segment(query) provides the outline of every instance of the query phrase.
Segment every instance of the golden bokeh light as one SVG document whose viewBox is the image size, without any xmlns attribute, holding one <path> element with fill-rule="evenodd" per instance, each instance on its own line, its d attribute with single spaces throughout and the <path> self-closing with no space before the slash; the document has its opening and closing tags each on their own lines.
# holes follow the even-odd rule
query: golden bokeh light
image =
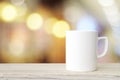
<svg viewBox="0 0 120 80">
<path fill-rule="evenodd" d="M 13 5 L 7 4 L 9 5 L 4 6 L 1 11 L 1 17 L 3 21 L 10 22 L 14 20 L 15 20 L 16 16 L 17 16 L 17 12 L 15 7 Z"/>
<path fill-rule="evenodd" d="M 27 13 L 28 8 L 27 5 L 23 4 L 22 6 L 17 6 L 17 10 L 18 14 L 19 17 L 23 18 L 23 15 L 24 17 Z"/>
<path fill-rule="evenodd" d="M 12 4 L 17 5 L 15 6 L 20 6 L 25 3 L 25 0 L 10 0 Z"/>
<path fill-rule="evenodd" d="M 58 20 L 57 19 L 53 17 L 54 18 L 49 18 L 45 23 L 45 30 L 48 34 L 52 34 L 52 30 L 54 25 Z"/>
<path fill-rule="evenodd" d="M 52 32 L 53 32 L 53 35 L 59 38 L 64 38 L 65 36 L 66 30 L 70 30 L 70 26 L 66 21 L 60 20 L 62 21 L 59 21 L 54 24 Z"/>
<path fill-rule="evenodd" d="M 25 45 L 20 41 L 18 42 L 17 40 L 16 42 L 10 43 L 9 47 L 10 53 L 14 54 L 12 55 L 18 56 L 22 55 L 23 51 L 24 53 Z"/>
<path fill-rule="evenodd" d="M 36 13 L 34 13 L 30 15 L 27 19 L 27 27 L 31 30 L 36 30 L 40 29 L 43 23 L 43 19 L 40 14 Z"/>
<path fill-rule="evenodd" d="M 16 56 L 17 57 L 24 56 L 24 54 L 23 54 L 26 48 L 26 43 L 27 37 L 26 32 L 21 28 L 18 27 L 14 28 L 13 32 L 10 34 L 12 34 L 10 40 L 9 47 L 9 51 L 11 54 L 12 55 Z M 18 36 L 19 36 L 19 37 L 18 38 Z"/>
</svg>

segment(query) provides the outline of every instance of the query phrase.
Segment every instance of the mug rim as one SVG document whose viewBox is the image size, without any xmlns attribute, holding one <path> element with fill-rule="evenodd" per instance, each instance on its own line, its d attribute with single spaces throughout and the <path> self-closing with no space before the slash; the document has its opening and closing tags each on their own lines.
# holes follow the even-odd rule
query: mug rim
<svg viewBox="0 0 120 80">
<path fill-rule="evenodd" d="M 65 32 L 97 32 L 99 31 L 93 30 L 68 30 Z"/>
</svg>

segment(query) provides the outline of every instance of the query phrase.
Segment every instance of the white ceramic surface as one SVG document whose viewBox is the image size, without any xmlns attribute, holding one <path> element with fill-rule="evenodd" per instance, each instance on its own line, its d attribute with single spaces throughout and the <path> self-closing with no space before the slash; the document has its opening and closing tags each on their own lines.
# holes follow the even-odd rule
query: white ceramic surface
<svg viewBox="0 0 120 80">
<path fill-rule="evenodd" d="M 98 37 L 98 33 L 95 31 L 67 31 L 66 34 L 66 69 L 72 71 L 92 71 L 96 70 L 97 58 L 103 57 L 106 53 L 108 48 L 108 41 L 107 37 Z M 98 44 L 98 40 L 103 40 L 101 39 L 105 40 L 105 47 L 104 52 L 98 55 L 97 50 L 98 50 L 97 48 Z"/>
</svg>

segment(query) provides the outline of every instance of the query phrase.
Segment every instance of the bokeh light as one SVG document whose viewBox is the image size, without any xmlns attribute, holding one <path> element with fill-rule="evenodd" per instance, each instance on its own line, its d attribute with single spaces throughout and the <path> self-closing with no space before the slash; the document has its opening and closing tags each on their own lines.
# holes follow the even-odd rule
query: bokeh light
<svg viewBox="0 0 120 80">
<path fill-rule="evenodd" d="M 12 53 L 12 55 L 19 56 L 24 52 L 25 46 L 21 41 L 15 41 L 17 42 L 12 42 L 9 47 L 10 53 Z"/>
<path fill-rule="evenodd" d="M 102 6 L 107 7 L 105 6 L 110 6 L 114 4 L 114 0 L 98 0 L 98 1 Z"/>
<path fill-rule="evenodd" d="M 93 17 L 89 15 L 86 15 L 81 18 L 80 19 L 77 24 L 77 30 L 93 30 L 97 31 L 97 26 L 98 28 L 97 22 Z"/>
<path fill-rule="evenodd" d="M 65 19 L 70 22 L 72 26 L 76 26 L 77 23 L 81 16 L 83 15 L 82 8 L 81 9 L 79 3 L 69 3 L 71 4 L 67 4 L 64 9 L 64 13 L 63 11 Z"/>
<path fill-rule="evenodd" d="M 45 23 L 45 30 L 48 34 L 52 34 L 52 30 L 54 25 L 58 20 L 57 19 L 53 17 L 54 18 L 49 18 Z"/>
<path fill-rule="evenodd" d="M 59 38 L 64 38 L 65 36 L 65 32 L 66 30 L 70 30 L 70 25 L 65 21 L 61 21 L 63 20 L 59 21 L 54 24 L 52 32 L 53 32 L 53 35 Z"/>
<path fill-rule="evenodd" d="M 27 19 L 27 27 L 31 30 L 37 30 L 41 28 L 39 27 L 41 27 L 43 23 L 43 19 L 40 14 L 36 13 L 34 13 L 30 15 Z"/>
<path fill-rule="evenodd" d="M 17 7 L 17 10 L 18 16 L 23 18 L 25 18 L 21 16 L 25 16 L 27 13 L 28 8 L 26 4 L 24 4 L 22 5 Z"/>
<path fill-rule="evenodd" d="M 23 28 L 18 26 L 19 27 L 15 27 L 15 28 L 11 34 L 12 34 L 10 40 L 9 46 L 9 50 L 12 56 L 13 55 L 17 57 L 21 57 L 19 56 L 25 55 L 23 54 L 26 48 L 27 37 L 28 37 L 24 29 Z M 18 29 L 19 29 L 19 30 L 18 31 Z"/>
<path fill-rule="evenodd" d="M 11 0 L 11 4 L 12 3 L 17 6 L 24 4 L 24 1 L 26 0 Z"/>
<path fill-rule="evenodd" d="M 120 62 L 120 9 L 120 5 L 119 7 L 120 0 L 0 0 L 0 63 L 8 62 L 9 63 L 16 62 L 33 63 L 31 62 L 38 63 L 48 63 L 65 62 L 65 53 L 66 55 L 65 48 L 65 39 L 66 31 L 71 30 L 94 30 L 98 32 L 98 36 L 107 36 L 109 40 L 110 46 L 108 49 L 108 53 L 105 57 L 98 60 L 98 62 Z M 98 41 L 98 53 L 102 52 L 104 47 L 104 41 L 100 41 L 99 43 Z"/>
<path fill-rule="evenodd" d="M 17 16 L 17 12 L 15 7 L 14 6 L 9 4 L 9 5 L 4 6 L 2 9 L 1 13 L 1 17 L 4 21 L 9 22 L 13 21 L 16 17 Z"/>
</svg>

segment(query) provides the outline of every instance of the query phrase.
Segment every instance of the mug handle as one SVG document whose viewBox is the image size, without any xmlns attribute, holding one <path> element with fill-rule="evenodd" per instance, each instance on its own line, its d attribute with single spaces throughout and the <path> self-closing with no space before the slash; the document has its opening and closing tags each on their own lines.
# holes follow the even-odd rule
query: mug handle
<svg viewBox="0 0 120 80">
<path fill-rule="evenodd" d="M 101 40 L 105 40 L 105 44 L 104 51 L 100 54 L 97 55 L 97 58 L 100 58 L 106 55 L 108 48 L 108 38 L 106 37 L 98 37 L 98 41 Z"/>
</svg>

